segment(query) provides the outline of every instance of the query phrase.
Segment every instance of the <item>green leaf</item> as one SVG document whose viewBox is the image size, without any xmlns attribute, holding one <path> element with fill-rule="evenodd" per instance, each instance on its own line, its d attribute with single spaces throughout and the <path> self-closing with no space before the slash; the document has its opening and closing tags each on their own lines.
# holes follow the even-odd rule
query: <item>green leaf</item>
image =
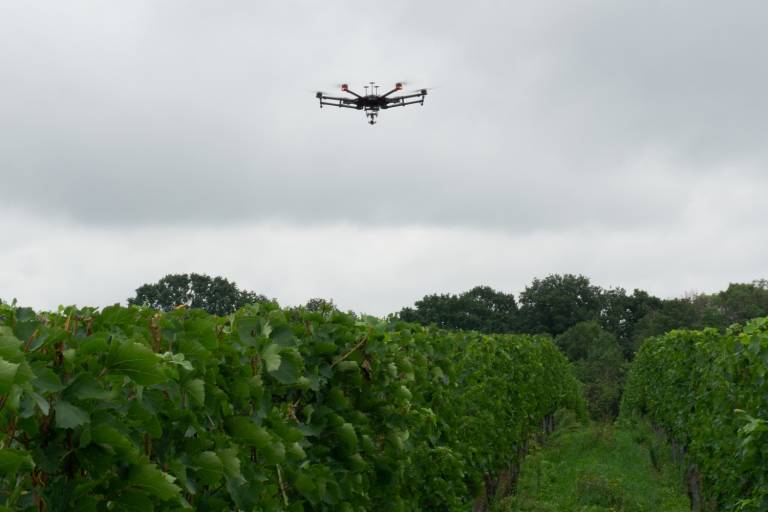
<svg viewBox="0 0 768 512">
<path fill-rule="evenodd" d="M 132 421 L 136 428 L 149 434 L 151 437 L 156 439 L 161 437 L 163 432 L 161 421 L 162 417 L 160 417 L 138 400 L 133 400 L 128 410 L 128 418 Z"/>
<path fill-rule="evenodd" d="M 16 363 L 12 363 L 0 357 L 0 395 L 7 395 L 10 391 L 11 388 L 14 383 L 20 365 Z"/>
<path fill-rule="evenodd" d="M 266 429 L 258 425 L 249 418 L 240 416 L 233 416 L 225 420 L 225 428 L 237 441 L 250 446 L 254 446 L 261 449 L 268 445 L 271 441 L 272 437 Z"/>
<path fill-rule="evenodd" d="M 154 505 L 150 497 L 143 492 L 134 490 L 128 490 L 128 491 L 121 493 L 114 502 L 114 503 L 118 505 L 117 509 L 121 512 L 152 512 L 155 510 Z"/>
<path fill-rule="evenodd" d="M 174 484 L 175 478 L 157 468 L 156 464 L 144 464 L 131 468 L 127 481 L 128 486 L 142 490 L 146 495 L 153 496 L 165 501 L 180 497 L 180 488 Z"/>
<path fill-rule="evenodd" d="M 194 371 L 194 367 L 190 361 L 186 360 L 184 353 L 178 353 L 166 352 L 161 355 L 162 359 L 170 364 L 181 367 L 190 372 Z"/>
<path fill-rule="evenodd" d="M 203 406 L 205 403 L 205 382 L 201 379 L 194 379 L 189 381 L 184 384 L 184 388 L 186 389 L 190 396 L 198 405 Z"/>
<path fill-rule="evenodd" d="M 27 392 L 32 398 L 40 409 L 44 416 L 48 416 L 50 409 L 50 404 L 47 399 L 37 393 L 33 392 Z"/>
<path fill-rule="evenodd" d="M 230 478 L 237 478 L 241 477 L 241 470 L 240 461 L 237 453 L 237 449 L 233 448 L 228 448 L 215 451 L 223 465 L 223 470 L 226 476 Z"/>
<path fill-rule="evenodd" d="M 215 351 L 218 347 L 218 343 L 215 332 L 215 324 L 211 317 L 195 318 L 187 322 L 187 330 L 194 335 L 197 340 L 209 351 Z"/>
<path fill-rule="evenodd" d="M 285 447 L 283 443 L 279 441 L 274 440 L 265 446 L 260 450 L 262 454 L 265 458 L 268 463 L 273 464 L 277 464 L 283 462 L 285 458 L 286 452 Z"/>
<path fill-rule="evenodd" d="M 268 372 L 272 372 L 277 370 L 280 366 L 281 362 L 281 358 L 280 354 L 281 348 L 277 343 L 271 343 L 263 350 L 262 354 L 262 358 L 264 361 Z"/>
<path fill-rule="evenodd" d="M 22 470 L 29 470 L 34 469 L 35 465 L 31 455 L 27 452 L 23 450 L 9 449 L 0 449 L 0 475 L 4 475 L 15 476 L 18 471 Z"/>
<path fill-rule="evenodd" d="M 82 356 L 86 356 L 94 353 L 99 354 L 107 351 L 108 347 L 108 340 L 110 336 L 108 332 L 99 332 L 81 341 L 77 346 L 78 354 Z"/>
<path fill-rule="evenodd" d="M 63 400 L 58 400 L 54 406 L 56 423 L 56 427 L 66 429 L 75 428 L 91 421 L 87 412 Z"/>
<path fill-rule="evenodd" d="M 34 368 L 33 371 L 35 377 L 32 381 L 33 386 L 41 392 L 56 392 L 61 391 L 65 387 L 56 373 L 52 369 L 45 367 L 40 368 Z"/>
<path fill-rule="evenodd" d="M 355 370 L 359 368 L 358 362 L 356 361 L 345 360 L 338 363 L 336 367 L 338 371 L 343 372 Z"/>
<path fill-rule="evenodd" d="M 74 381 L 63 391 L 62 395 L 65 399 L 70 400 L 74 399 L 79 400 L 108 400 L 112 397 L 112 393 L 102 388 L 101 386 L 91 374 L 83 373 L 76 377 Z"/>
<path fill-rule="evenodd" d="M 341 446 L 348 452 L 354 452 L 357 450 L 358 440 L 354 426 L 350 423 L 343 423 L 337 431 L 338 436 Z"/>
<path fill-rule="evenodd" d="M 112 451 L 122 454 L 126 454 L 136 450 L 131 440 L 122 433 L 116 428 L 107 424 L 100 424 L 91 427 L 91 442 L 107 447 Z"/>
<path fill-rule="evenodd" d="M 307 456 L 305 451 L 298 442 L 295 442 L 288 445 L 287 451 L 288 455 L 294 459 L 299 460 L 304 460 Z"/>
<path fill-rule="evenodd" d="M 297 474 L 293 481 L 293 485 L 300 494 L 310 501 L 310 503 L 315 504 L 319 501 L 318 490 L 316 485 L 312 477 L 303 472 Z"/>
<path fill-rule="evenodd" d="M 279 368 L 273 371 L 268 370 L 270 374 L 282 384 L 295 384 L 303 371 L 303 359 L 300 353 L 296 349 L 290 348 L 288 349 L 283 349 L 280 354 L 281 362 Z"/>
<path fill-rule="evenodd" d="M 295 337 L 292 329 L 290 325 L 286 324 L 275 326 L 270 335 L 270 339 L 281 346 L 286 347 L 295 346 Z"/>
<path fill-rule="evenodd" d="M 10 328 L 4 326 L 0 326 L 0 358 L 2 358 L 12 362 L 20 362 L 23 360 L 24 356 L 21 350 L 22 342 L 16 338 Z"/>
<path fill-rule="evenodd" d="M 312 346 L 312 350 L 315 354 L 320 355 L 327 355 L 336 353 L 338 350 L 337 344 L 331 341 L 316 341 Z"/>
<path fill-rule="evenodd" d="M 250 317 L 239 317 L 236 321 L 236 329 L 241 341 L 252 346 L 256 344 L 257 340 L 254 334 L 260 322 L 258 318 Z"/>
<path fill-rule="evenodd" d="M 118 345 L 116 349 L 111 353 L 108 362 L 108 366 L 113 373 L 126 375 L 139 384 L 144 385 L 153 385 L 164 381 L 165 377 L 160 366 L 160 358 L 148 347 L 139 343 L 133 342 L 125 342 Z"/>
<path fill-rule="evenodd" d="M 196 459 L 196 463 L 197 469 L 196 473 L 198 478 L 203 485 L 213 486 L 217 484 L 221 479 L 224 473 L 224 469 L 223 462 L 215 452 L 211 451 L 203 451 Z"/>
</svg>

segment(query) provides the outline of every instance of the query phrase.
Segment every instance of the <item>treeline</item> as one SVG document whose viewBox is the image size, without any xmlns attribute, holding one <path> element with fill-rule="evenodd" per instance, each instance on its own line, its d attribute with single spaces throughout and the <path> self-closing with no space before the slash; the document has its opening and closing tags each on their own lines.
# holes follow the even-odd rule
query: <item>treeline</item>
<svg viewBox="0 0 768 512">
<path fill-rule="evenodd" d="M 580 322 L 593 321 L 616 337 L 625 355 L 630 357 L 645 338 L 679 328 L 699 329 L 706 327 L 714 327 L 722 330 L 733 324 L 768 314 L 768 280 L 758 280 L 751 283 L 733 283 L 725 290 L 711 294 L 694 294 L 682 298 L 662 299 L 637 288 L 631 294 L 622 288 L 604 288 L 591 284 L 590 279 L 584 275 L 556 274 L 532 281 L 516 300 L 513 294 L 504 293 L 487 286 L 479 286 L 460 294 L 431 294 L 417 301 L 414 307 L 405 307 L 398 313 L 401 319 L 427 325 L 434 324 L 444 328 L 472 330 L 490 332 L 547 333 L 556 337 Z"/>
<path fill-rule="evenodd" d="M 666 432 L 676 448 L 676 456 L 686 464 L 686 477 L 694 511 L 743 511 L 758 512 L 768 510 L 768 355 L 768 318 L 760 318 L 722 333 L 715 329 L 695 330 L 675 330 L 665 335 L 646 340 L 633 362 L 622 402 L 622 415 L 630 417 L 634 414 L 646 416 L 658 428 Z"/>
<path fill-rule="evenodd" d="M 580 389 L 567 361 L 548 336 L 496 335 L 444 330 L 396 321 L 362 320 L 319 303 L 317 312 L 302 308 L 283 310 L 271 302 L 243 307 L 232 315 L 220 316 L 183 306 L 164 313 L 148 307 L 64 308 L 47 313 L 0 303 L 0 510 L 167 511 L 187 510 L 354 511 L 456 511 L 481 508 L 513 481 L 516 464 L 531 437 L 553 429 L 553 412 L 562 407 L 583 411 Z"/>
</svg>

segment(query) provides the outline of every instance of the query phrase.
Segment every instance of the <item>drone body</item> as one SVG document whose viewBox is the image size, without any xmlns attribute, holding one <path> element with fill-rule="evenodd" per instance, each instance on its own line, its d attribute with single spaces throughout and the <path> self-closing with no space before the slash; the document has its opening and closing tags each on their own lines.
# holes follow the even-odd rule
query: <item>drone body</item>
<svg viewBox="0 0 768 512">
<path fill-rule="evenodd" d="M 379 110 L 415 104 L 419 104 L 423 106 L 424 98 L 427 94 L 427 89 L 422 89 L 417 92 L 400 96 L 392 96 L 392 94 L 402 90 L 403 84 L 398 82 L 393 89 L 382 95 L 378 95 L 378 86 L 371 82 L 365 88 L 365 94 L 361 95 L 349 89 L 347 84 L 341 84 L 341 91 L 350 94 L 352 98 L 329 96 L 317 91 L 316 96 L 319 100 L 321 109 L 323 105 L 360 110 L 364 110 L 366 115 L 369 119 L 368 123 L 372 125 L 376 123 Z"/>
</svg>

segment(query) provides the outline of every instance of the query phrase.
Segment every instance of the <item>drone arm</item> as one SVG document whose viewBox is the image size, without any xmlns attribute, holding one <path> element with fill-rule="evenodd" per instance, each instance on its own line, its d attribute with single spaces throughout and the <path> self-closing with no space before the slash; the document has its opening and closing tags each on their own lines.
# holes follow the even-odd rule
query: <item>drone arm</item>
<svg viewBox="0 0 768 512">
<path fill-rule="evenodd" d="M 339 101 L 343 102 L 348 103 L 354 102 L 355 101 L 348 98 L 337 97 L 325 95 L 321 93 L 316 93 L 316 97 L 322 101 L 323 100 L 330 100 Z"/>
<path fill-rule="evenodd" d="M 398 102 L 406 99 L 423 97 L 427 95 L 426 90 L 423 90 L 416 93 L 396 97 L 392 98 L 389 98 L 388 101 L 394 103 L 394 102 Z"/>
<path fill-rule="evenodd" d="M 387 104 L 381 108 L 387 109 L 389 108 L 400 107 L 412 104 L 419 104 L 423 105 L 426 94 L 426 90 L 422 90 L 418 93 L 401 96 L 387 99 Z M 409 99 L 412 101 L 405 101 Z"/>
<path fill-rule="evenodd" d="M 394 88 L 383 95 L 380 97 L 385 98 L 401 89 L 397 87 Z"/>
<path fill-rule="evenodd" d="M 348 108 L 355 109 L 359 110 L 360 108 L 353 104 L 352 105 L 339 102 L 340 103 L 325 102 L 321 100 L 320 103 L 321 107 L 324 105 L 329 106 L 333 106 L 343 108 Z"/>
<path fill-rule="evenodd" d="M 408 105 L 415 104 L 419 104 L 423 105 L 423 99 L 419 100 L 415 100 L 407 102 L 403 101 L 403 102 L 394 103 L 381 107 L 382 109 L 386 109 L 398 107 L 402 107 Z"/>
<path fill-rule="evenodd" d="M 362 98 L 362 96 L 357 93 L 356 93 L 353 91 L 348 89 L 344 89 L 344 92 L 346 92 L 353 95 L 358 98 Z"/>
</svg>

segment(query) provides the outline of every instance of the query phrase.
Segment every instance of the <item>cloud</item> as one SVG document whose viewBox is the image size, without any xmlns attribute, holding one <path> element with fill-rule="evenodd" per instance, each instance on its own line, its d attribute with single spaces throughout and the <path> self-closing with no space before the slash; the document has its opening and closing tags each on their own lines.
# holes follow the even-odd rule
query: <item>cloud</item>
<svg viewBox="0 0 768 512">
<path fill-rule="evenodd" d="M 313 297 L 333 298 L 342 308 L 381 315 L 397 311 L 431 292 L 461 292 L 481 283 L 517 294 L 535 278 L 554 273 L 583 273 L 603 287 L 641 288 L 664 297 L 678 296 L 687 291 L 712 292 L 725 288 L 729 282 L 746 282 L 765 276 L 768 239 L 755 235 L 768 208 L 755 211 L 751 206 L 759 194 L 754 190 L 738 189 L 724 195 L 702 188 L 685 213 L 686 225 L 634 230 L 577 229 L 511 234 L 507 232 L 427 226 L 365 227 L 346 224 L 306 226 L 275 223 L 259 223 L 247 226 L 161 227 L 114 229 L 36 218 L 27 212 L 0 210 L 0 231 L 11 242 L 0 251 L 0 297 L 7 301 L 16 296 L 22 304 L 48 309 L 67 304 L 103 306 L 126 300 L 139 285 L 157 280 L 167 273 L 195 272 L 226 276 L 245 288 L 277 298 L 283 305 L 298 305 Z"/>
<path fill-rule="evenodd" d="M 727 5 L 720 2 L 555 1 L 450 3 L 393 1 L 381 6 L 347 0 L 323 6 L 305 0 L 276 3 L 172 1 L 96 5 L 85 1 L 31 3 L 11 0 L 0 5 L 0 163 L 0 293 L 43 308 L 71 302 L 101 305 L 126 299 L 136 287 L 172 272 L 202 272 L 229 277 L 243 286 L 295 305 L 313 296 L 333 297 L 341 306 L 381 314 L 394 311 L 433 291 L 462 291 L 482 282 L 514 293 L 548 272 L 584 272 L 602 286 L 640 287 L 661 295 L 718 290 L 730 282 L 765 277 L 766 219 L 768 103 L 762 100 L 768 87 L 768 34 L 763 28 L 768 4 L 752 0 Z M 409 80 L 409 87 L 435 86 L 423 106 L 383 112 L 378 125 L 370 128 L 361 112 L 318 109 L 313 93 L 343 80 L 358 87 L 369 81 Z"/>
<path fill-rule="evenodd" d="M 418 224 L 527 232 L 588 226 L 625 229 L 679 222 L 691 192 L 705 176 L 765 187 L 767 103 L 760 101 L 768 80 L 764 62 L 768 39 L 760 24 L 768 10 L 764 3 L 746 2 L 734 7 L 712 2 L 649 3 L 585 1 L 577 4 L 550 1 L 525 4 L 482 2 L 471 5 L 395 2 L 376 12 L 354 1 L 323 8 L 305 1 L 268 6 L 243 1 L 215 7 L 202 2 L 137 3 L 96 7 L 86 2 L 32 6 L 16 1 L 3 7 L 0 36 L 2 73 L 0 89 L 0 164 L 4 202 L 91 225 L 120 226 L 181 225 L 284 222 L 304 224 L 355 223 L 385 227 Z M 417 85 L 442 85 L 428 96 L 424 107 L 382 113 L 379 126 L 368 127 L 361 113 L 317 108 L 311 92 L 339 79 L 359 84 L 374 79 L 416 78 Z"/>
</svg>

